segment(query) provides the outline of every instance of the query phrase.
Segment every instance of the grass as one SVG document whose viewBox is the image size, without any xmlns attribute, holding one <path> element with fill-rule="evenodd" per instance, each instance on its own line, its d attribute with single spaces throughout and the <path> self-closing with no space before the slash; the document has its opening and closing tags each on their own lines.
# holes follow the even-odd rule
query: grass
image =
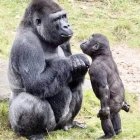
<svg viewBox="0 0 140 140">
<path fill-rule="evenodd" d="M 76 120 L 86 123 L 87 127 L 86 129 L 78 129 L 74 128 L 66 132 L 62 130 L 57 131 L 49 133 L 48 139 L 49 140 L 91 140 L 96 139 L 103 134 L 100 124 L 100 120 L 96 117 L 97 112 L 98 114 L 99 106 L 99 102 L 98 100 L 90 90 L 86 90 L 88 91 L 84 91 L 84 99 L 82 108 L 79 114 L 76 119 Z M 140 138 L 140 130 L 139 132 L 140 126 L 140 121 L 139 123 L 140 117 L 140 113 L 138 96 L 136 95 L 131 93 L 127 93 L 126 96 L 127 100 L 131 106 L 131 109 L 129 113 L 127 113 L 123 111 L 121 111 L 122 124 L 122 128 L 123 132 L 119 135 L 114 138 L 114 140 L 139 140 Z M 1 102 L 0 103 L 0 140 L 24 140 L 25 138 L 17 136 L 16 135 L 9 127 L 8 124 L 8 103 L 5 101 Z"/>
<path fill-rule="evenodd" d="M 105 34 L 109 38 L 112 45 L 113 46 L 116 44 L 124 43 L 131 47 L 140 47 L 140 29 L 139 31 L 140 25 L 140 18 L 139 14 L 140 8 L 140 4 L 139 0 L 88 0 L 91 2 L 89 2 L 82 0 L 74 0 L 74 3 L 71 2 L 66 0 L 59 0 L 60 5 L 68 12 L 69 22 L 70 22 L 72 26 L 74 31 L 74 35 L 72 39 L 71 38 L 71 42 L 73 49 L 73 51 L 79 51 L 79 43 L 83 40 L 88 37 L 92 34 L 96 32 L 99 32 Z M 0 53 L 0 57 L 5 57 L 9 56 L 9 52 L 13 41 L 15 36 L 16 30 L 26 7 L 29 2 L 29 0 L 0 0 Z"/>
</svg>

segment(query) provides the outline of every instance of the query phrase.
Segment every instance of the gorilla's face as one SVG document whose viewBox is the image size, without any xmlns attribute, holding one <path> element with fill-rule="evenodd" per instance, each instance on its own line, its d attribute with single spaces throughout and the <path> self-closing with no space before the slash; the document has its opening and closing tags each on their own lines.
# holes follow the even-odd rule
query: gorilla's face
<svg viewBox="0 0 140 140">
<path fill-rule="evenodd" d="M 91 56 L 99 55 L 105 53 L 109 50 L 109 43 L 106 37 L 100 34 L 93 34 L 90 38 L 81 44 L 80 46 L 83 52 L 88 55 Z"/>
<path fill-rule="evenodd" d="M 68 22 L 66 14 L 64 11 L 58 11 L 60 12 L 53 13 L 48 15 L 47 13 L 42 15 L 42 16 L 37 15 L 39 14 L 34 14 L 34 21 L 33 19 L 35 27 L 39 35 L 46 41 L 53 44 L 58 45 L 59 45 L 67 41 L 72 37 L 73 33 Z"/>
</svg>

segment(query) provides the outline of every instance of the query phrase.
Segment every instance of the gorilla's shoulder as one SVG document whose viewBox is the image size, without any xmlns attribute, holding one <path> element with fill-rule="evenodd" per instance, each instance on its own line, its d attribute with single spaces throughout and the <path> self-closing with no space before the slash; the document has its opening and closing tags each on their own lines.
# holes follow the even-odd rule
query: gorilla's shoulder
<svg viewBox="0 0 140 140">
<path fill-rule="evenodd" d="M 13 42 L 13 47 L 19 48 L 22 47 L 26 46 L 24 47 L 34 47 L 40 45 L 40 43 L 36 35 L 30 30 L 19 30 L 16 36 L 14 43 Z"/>
</svg>

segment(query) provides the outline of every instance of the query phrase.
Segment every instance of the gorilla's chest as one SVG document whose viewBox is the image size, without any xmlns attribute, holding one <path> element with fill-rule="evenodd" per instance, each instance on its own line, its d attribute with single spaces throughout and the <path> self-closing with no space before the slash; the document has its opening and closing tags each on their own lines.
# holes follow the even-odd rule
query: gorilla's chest
<svg viewBox="0 0 140 140">
<path fill-rule="evenodd" d="M 57 46 L 59 47 L 54 51 L 47 50 L 45 51 L 44 52 L 45 59 L 52 59 L 60 57 L 65 57 L 65 55 L 61 47 Z"/>
</svg>

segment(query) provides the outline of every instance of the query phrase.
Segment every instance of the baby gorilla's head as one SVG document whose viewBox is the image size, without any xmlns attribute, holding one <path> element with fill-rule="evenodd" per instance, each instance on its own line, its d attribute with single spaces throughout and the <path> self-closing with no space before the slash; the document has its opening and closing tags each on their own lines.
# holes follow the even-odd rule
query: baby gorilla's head
<svg viewBox="0 0 140 140">
<path fill-rule="evenodd" d="M 84 53 L 92 57 L 94 56 L 101 55 L 106 54 L 104 55 L 110 54 L 109 42 L 108 40 L 104 35 L 100 34 L 93 34 L 87 41 L 83 42 L 80 46 L 83 52 Z"/>
</svg>

